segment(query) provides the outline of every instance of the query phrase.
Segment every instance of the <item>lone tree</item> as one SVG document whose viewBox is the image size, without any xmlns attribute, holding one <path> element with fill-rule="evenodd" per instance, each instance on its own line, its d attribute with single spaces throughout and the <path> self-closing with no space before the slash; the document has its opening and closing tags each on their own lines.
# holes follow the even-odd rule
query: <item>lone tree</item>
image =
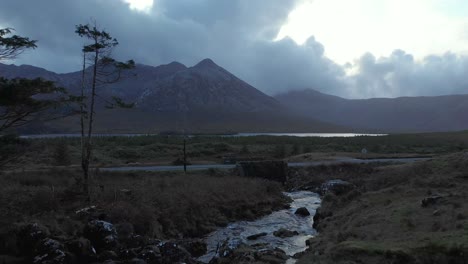
<svg viewBox="0 0 468 264">
<path fill-rule="evenodd" d="M 99 29 L 95 22 L 94 25 L 87 24 L 83 25 L 81 24 L 76 26 L 75 33 L 89 41 L 89 44 L 84 45 L 82 50 L 83 56 L 82 81 L 81 89 L 80 104 L 81 145 L 81 165 L 83 173 L 83 191 L 89 201 L 90 197 L 89 186 L 89 170 L 92 154 L 92 141 L 93 127 L 95 119 L 96 98 L 103 98 L 98 93 L 99 88 L 106 85 L 117 82 L 121 79 L 123 71 L 134 68 L 135 64 L 133 60 L 122 62 L 117 61 L 111 57 L 113 49 L 120 43 L 105 30 Z M 110 101 L 105 100 L 108 108 L 120 107 L 123 108 L 131 108 L 134 104 L 128 104 L 118 97 L 112 97 Z"/>
</svg>

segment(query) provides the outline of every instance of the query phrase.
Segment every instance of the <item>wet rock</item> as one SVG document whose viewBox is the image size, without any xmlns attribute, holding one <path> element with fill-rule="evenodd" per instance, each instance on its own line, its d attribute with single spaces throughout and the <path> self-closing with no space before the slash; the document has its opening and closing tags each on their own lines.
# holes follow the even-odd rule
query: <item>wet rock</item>
<svg viewBox="0 0 468 264">
<path fill-rule="evenodd" d="M 38 243 L 50 235 L 49 230 L 44 226 L 37 223 L 32 223 L 28 224 L 19 226 L 16 236 L 17 236 L 17 246 L 22 256 L 32 256 L 34 253 L 34 249 L 37 247 Z"/>
<path fill-rule="evenodd" d="M 346 181 L 341 180 L 337 179 L 339 180 L 331 180 L 326 182 L 321 185 L 318 191 L 319 194 L 323 196 L 328 193 L 332 193 L 336 195 L 339 195 L 344 194 L 354 189 L 355 187 L 354 185 Z"/>
<path fill-rule="evenodd" d="M 106 248 L 110 248 L 116 245 L 117 239 L 117 233 L 114 227 L 111 223 L 105 221 L 99 220 L 93 220 L 88 223 L 85 227 L 83 233 L 84 237 L 90 240 L 94 248 L 99 251 Z"/>
<path fill-rule="evenodd" d="M 440 202 L 443 198 L 442 196 L 438 195 L 431 195 L 433 196 L 425 197 L 426 198 L 422 199 L 421 204 L 422 207 L 426 207 L 435 205 Z"/>
<path fill-rule="evenodd" d="M 182 241 L 178 243 L 189 252 L 192 256 L 196 258 L 202 256 L 207 253 L 207 243 L 202 240 L 194 240 L 190 241 Z"/>
<path fill-rule="evenodd" d="M 137 258 L 134 258 L 129 261 L 127 262 L 130 264 L 147 264 L 147 262 L 141 259 Z"/>
<path fill-rule="evenodd" d="M 288 257 L 284 251 L 278 248 L 275 249 L 256 252 L 255 257 L 256 260 L 264 263 L 275 264 L 281 264 L 285 263 L 288 258 Z"/>
<path fill-rule="evenodd" d="M 106 264 L 118 264 L 122 263 L 122 262 L 114 260 L 107 260 L 101 263 Z"/>
<path fill-rule="evenodd" d="M 66 253 L 64 249 L 64 245 L 58 241 L 50 238 L 44 238 L 38 245 L 36 249 L 37 254 L 34 258 L 33 263 L 38 264 L 62 264 L 69 263 L 70 258 L 69 254 Z"/>
<path fill-rule="evenodd" d="M 291 231 L 284 228 L 280 228 L 279 230 L 273 232 L 273 235 L 277 237 L 283 238 L 292 237 L 300 234 L 296 231 Z"/>
<path fill-rule="evenodd" d="M 248 236 L 247 239 L 248 240 L 255 240 L 259 238 L 267 235 L 267 233 L 265 232 L 261 232 L 263 233 L 260 233 Z"/>
<path fill-rule="evenodd" d="M 137 257 L 138 255 L 138 251 L 142 249 L 140 248 L 134 248 L 128 249 L 124 248 L 119 251 L 119 255 L 121 259 L 129 260 Z"/>
<path fill-rule="evenodd" d="M 288 257 L 284 251 L 280 249 L 272 249 L 264 248 L 260 250 L 248 245 L 243 244 L 228 255 L 220 257 L 210 262 L 210 264 L 217 263 L 221 264 L 222 263 L 265 263 L 280 264 L 285 263 Z"/>
<path fill-rule="evenodd" d="M 98 256 L 98 260 L 101 261 L 112 260 L 116 260 L 118 259 L 118 255 L 113 251 L 108 250 L 101 252 Z"/>
<path fill-rule="evenodd" d="M 332 216 L 333 212 L 328 210 L 324 210 L 322 207 L 318 207 L 316 211 L 313 218 L 313 223 L 312 227 L 317 230 L 319 231 L 318 228 L 319 223 L 324 219 L 328 217 Z"/>
<path fill-rule="evenodd" d="M 96 206 L 93 205 L 93 206 L 86 207 L 78 210 L 76 211 L 75 212 L 76 215 L 80 217 L 87 216 L 88 216 L 96 212 Z"/>
<path fill-rule="evenodd" d="M 162 260 L 161 258 L 161 263 L 167 264 L 172 263 L 178 263 L 182 262 L 189 263 L 193 263 L 191 256 L 189 252 L 183 248 L 178 246 L 178 244 L 170 242 L 162 242 L 159 247 L 161 254 Z"/>
<path fill-rule="evenodd" d="M 299 215 L 304 217 L 309 216 L 310 216 L 310 213 L 307 208 L 303 207 L 301 207 L 299 208 L 295 211 L 296 216 L 297 215 Z"/>
<path fill-rule="evenodd" d="M 96 252 L 94 248 L 92 247 L 91 243 L 88 239 L 84 238 L 77 238 L 79 239 L 72 240 L 66 243 L 66 246 L 69 252 L 71 252 L 76 258 L 78 263 L 85 263 L 94 262 L 96 259 Z"/>
<path fill-rule="evenodd" d="M 162 255 L 161 254 L 159 247 L 154 245 L 150 245 L 146 247 L 138 254 L 138 258 L 144 260 L 149 263 L 157 263 L 161 262 Z"/>
</svg>

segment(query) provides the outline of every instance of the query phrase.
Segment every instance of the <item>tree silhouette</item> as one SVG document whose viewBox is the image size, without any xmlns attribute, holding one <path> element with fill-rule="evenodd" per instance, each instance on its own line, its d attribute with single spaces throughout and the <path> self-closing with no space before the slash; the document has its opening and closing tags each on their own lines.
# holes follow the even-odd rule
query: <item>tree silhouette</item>
<svg viewBox="0 0 468 264">
<path fill-rule="evenodd" d="M 40 114 L 52 108 L 56 108 L 71 98 L 66 98 L 66 89 L 56 86 L 53 82 L 40 79 L 31 80 L 22 78 L 12 79 L 12 80 L 0 77 L 0 134 L 7 129 L 24 125 L 33 120 Z M 28 38 L 15 35 L 8 37 L 6 36 L 12 33 L 13 29 L 9 28 L 0 29 L 0 62 L 4 60 L 10 60 L 15 58 L 27 49 L 36 48 L 36 40 L 31 40 Z M 62 115 L 48 115 L 46 119 L 48 120 L 60 117 Z"/>
<path fill-rule="evenodd" d="M 13 59 L 23 52 L 28 49 L 32 49 L 36 48 L 36 40 L 31 40 L 28 38 L 15 35 L 8 37 L 5 36 L 12 34 L 12 32 L 15 30 L 11 28 L 4 28 L 0 30 L 0 61 Z"/>
<path fill-rule="evenodd" d="M 83 25 L 81 24 L 76 26 L 75 33 L 89 41 L 89 44 L 84 45 L 82 50 L 83 56 L 82 81 L 80 103 L 81 146 L 81 165 L 83 173 L 83 191 L 87 196 L 89 201 L 89 170 L 92 154 L 92 138 L 95 116 L 96 99 L 101 97 L 98 93 L 99 88 L 108 84 L 114 83 L 120 80 L 122 76 L 122 71 L 134 68 L 135 64 L 133 60 L 122 62 L 117 61 L 111 57 L 113 49 L 119 44 L 117 40 L 104 30 L 100 30 L 94 21 L 94 25 L 87 24 Z M 108 108 L 113 108 L 117 107 L 126 108 L 130 108 L 134 105 L 126 103 L 121 99 L 117 97 L 113 97 L 108 100 L 104 99 Z M 89 82 L 86 80 L 89 74 Z"/>
</svg>

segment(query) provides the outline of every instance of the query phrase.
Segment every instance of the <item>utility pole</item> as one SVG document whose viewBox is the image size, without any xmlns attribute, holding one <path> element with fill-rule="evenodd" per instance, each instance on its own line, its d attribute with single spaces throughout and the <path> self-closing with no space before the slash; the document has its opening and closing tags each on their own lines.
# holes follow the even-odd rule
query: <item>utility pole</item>
<svg viewBox="0 0 468 264">
<path fill-rule="evenodd" d="M 187 166 L 186 151 L 186 139 L 185 134 L 184 132 L 183 145 L 183 157 L 184 169 L 184 173 L 188 172 L 187 171 Z"/>
</svg>

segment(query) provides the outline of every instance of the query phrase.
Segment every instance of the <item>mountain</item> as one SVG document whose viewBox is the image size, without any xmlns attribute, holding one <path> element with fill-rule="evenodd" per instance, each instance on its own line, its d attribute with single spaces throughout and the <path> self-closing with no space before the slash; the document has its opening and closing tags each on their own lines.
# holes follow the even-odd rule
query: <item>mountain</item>
<svg viewBox="0 0 468 264">
<path fill-rule="evenodd" d="M 209 59 L 205 59 L 193 67 L 182 70 L 166 78 L 155 81 L 153 85 L 145 90 L 137 102 L 137 105 L 141 108 L 156 112 L 207 112 L 212 111 L 232 113 L 247 112 L 277 111 L 283 108 L 274 98 L 266 95 L 222 68 Z"/>
<path fill-rule="evenodd" d="M 150 133 L 162 131 L 185 131 L 206 133 L 223 132 L 334 132 L 343 131 L 344 128 L 294 114 L 275 99 L 265 94 L 238 78 L 209 59 L 205 59 L 192 67 L 187 67 L 181 63 L 175 62 L 155 67 L 146 65 L 138 64 L 135 69 L 125 75 L 123 79 L 117 83 L 100 88 L 100 94 L 104 97 L 117 96 L 136 103 L 136 108 L 128 110 L 109 110 L 104 107 L 105 101 L 99 100 L 96 127 L 98 132 L 104 133 L 109 132 L 120 133 L 133 132 Z M 80 71 L 63 74 L 59 74 L 29 65 L 20 66 L 0 64 L 0 75 L 9 78 L 21 77 L 26 78 L 34 78 L 39 77 L 54 81 L 59 85 L 68 89 L 71 93 L 78 94 L 81 75 Z M 38 127 L 30 128 L 28 132 L 78 132 L 78 122 L 77 117 L 47 123 L 47 127 Z"/>
<path fill-rule="evenodd" d="M 310 90 L 292 91 L 274 96 L 278 101 L 294 110 L 298 114 L 352 128 L 358 131 L 397 132 L 425 132 L 448 131 L 464 130 L 468 129 L 468 95 L 452 95 L 444 96 L 422 97 L 379 98 L 351 100 L 325 94 L 309 89 Z"/>
</svg>

